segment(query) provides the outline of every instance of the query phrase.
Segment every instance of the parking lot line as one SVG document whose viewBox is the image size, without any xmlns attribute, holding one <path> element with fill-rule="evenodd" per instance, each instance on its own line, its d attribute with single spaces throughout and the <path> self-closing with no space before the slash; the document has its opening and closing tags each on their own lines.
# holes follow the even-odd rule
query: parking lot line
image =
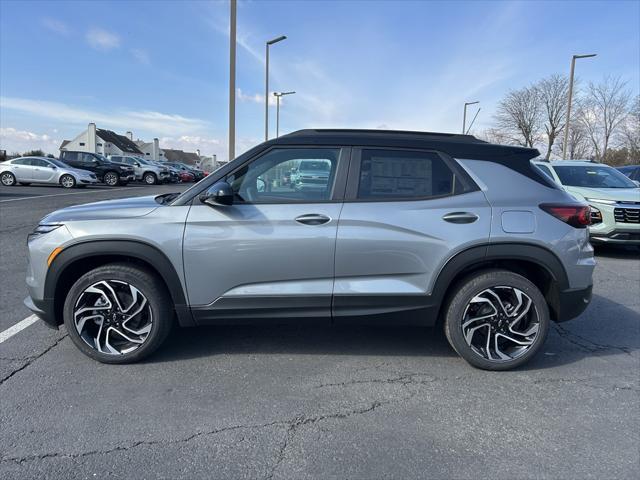
<svg viewBox="0 0 640 480">
<path fill-rule="evenodd" d="M 121 187 L 123 188 L 111 189 L 91 190 L 78 192 L 74 192 L 55 194 L 42 195 L 11 199 L 4 200 L 0 200 L 0 203 L 11 202 L 15 201 L 36 199 L 40 198 L 61 196 L 81 194 L 100 193 L 117 191 L 122 190 L 130 190 L 144 188 L 146 187 Z"/>
<path fill-rule="evenodd" d="M 0 343 L 2 343 L 21 331 L 38 321 L 38 317 L 34 314 L 27 317 L 21 321 L 9 328 L 1 332 L 0 333 Z"/>
</svg>

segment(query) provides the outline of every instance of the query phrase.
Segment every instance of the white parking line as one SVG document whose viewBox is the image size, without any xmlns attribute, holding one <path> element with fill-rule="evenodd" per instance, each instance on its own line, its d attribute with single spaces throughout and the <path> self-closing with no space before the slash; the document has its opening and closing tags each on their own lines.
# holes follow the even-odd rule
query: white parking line
<svg viewBox="0 0 640 480">
<path fill-rule="evenodd" d="M 145 188 L 147 187 L 121 187 L 123 188 L 109 189 L 93 190 L 78 192 L 74 192 L 55 194 L 42 195 L 11 199 L 4 200 L 0 200 L 0 203 L 10 202 L 24 200 L 29 200 L 41 198 L 61 196 L 81 194 L 101 193 L 112 192 L 122 190 L 131 190 Z"/>
<path fill-rule="evenodd" d="M 14 335 L 38 321 L 38 317 L 34 314 L 27 317 L 21 321 L 9 328 L 1 332 L 0 333 L 0 344 L 7 340 Z"/>
</svg>

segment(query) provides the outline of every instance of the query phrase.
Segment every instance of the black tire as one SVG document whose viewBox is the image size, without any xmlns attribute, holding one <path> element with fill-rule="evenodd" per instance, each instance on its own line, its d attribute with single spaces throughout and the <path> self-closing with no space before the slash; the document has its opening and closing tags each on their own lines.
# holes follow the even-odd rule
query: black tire
<svg viewBox="0 0 640 480">
<path fill-rule="evenodd" d="M 18 183 L 22 186 L 27 186 L 31 185 L 31 183 L 25 182 L 20 182 Z"/>
<path fill-rule="evenodd" d="M 153 273 L 143 268 L 123 263 L 114 263 L 99 267 L 88 272 L 78 279 L 68 292 L 64 304 L 63 311 L 64 323 L 71 339 L 80 350 L 89 357 L 102 363 L 117 364 L 131 363 L 139 361 L 156 351 L 165 341 L 174 323 L 174 309 L 168 292 L 162 281 Z M 101 353 L 95 346 L 90 346 L 79 333 L 74 322 L 74 310 L 85 290 L 101 281 L 118 282 L 125 283 L 133 286 L 145 297 L 150 308 L 152 320 L 150 330 L 140 346 L 131 352 L 118 354 Z"/>
<path fill-rule="evenodd" d="M 118 173 L 113 171 L 109 171 L 104 174 L 103 181 L 106 185 L 111 186 L 117 186 L 120 182 L 120 178 Z"/>
<path fill-rule="evenodd" d="M 8 172 L 2 172 L 2 174 L 0 174 L 0 183 L 5 186 L 15 186 L 16 184 L 16 178 L 14 174 L 10 172 L 6 171 Z"/>
<path fill-rule="evenodd" d="M 446 337 L 453 348 L 462 358 L 475 367 L 486 370 L 507 370 L 516 368 L 528 362 L 539 350 L 544 343 L 550 326 L 550 317 L 547 303 L 539 289 L 531 282 L 522 276 L 506 270 L 486 270 L 468 276 L 455 286 L 456 291 L 450 298 L 446 307 L 444 325 Z M 517 352 L 517 357 L 509 359 L 497 358 L 496 348 L 492 351 L 490 346 L 487 359 L 487 349 L 475 348 L 468 344 L 463 331 L 463 322 L 468 309 L 474 301 L 475 306 L 482 304 L 476 300 L 488 290 L 496 291 L 500 289 L 506 292 L 517 290 L 529 297 L 531 304 L 522 322 L 530 321 L 529 328 L 537 323 L 537 333 L 526 337 L 529 344 L 524 347 L 508 342 Z M 513 317 L 493 315 L 490 319 L 480 320 L 475 326 L 483 322 L 489 326 L 478 328 L 480 343 L 484 344 L 486 338 L 492 345 L 494 339 L 497 347 L 499 338 L 505 341 L 502 333 L 516 337 L 507 330 Z M 477 340 L 474 332 L 471 336 L 472 342 Z M 506 307 L 513 306 L 505 302 Z M 471 333 L 469 328 L 466 333 Z M 517 339 L 523 340 L 524 336 Z"/>
<path fill-rule="evenodd" d="M 67 174 L 65 174 L 60 177 L 59 181 L 60 185 L 64 188 L 72 188 L 76 187 L 76 182 L 75 178 L 71 175 Z"/>
<path fill-rule="evenodd" d="M 158 182 L 158 178 L 155 173 L 151 172 L 146 172 L 143 176 L 143 182 L 148 185 L 156 185 Z"/>
</svg>

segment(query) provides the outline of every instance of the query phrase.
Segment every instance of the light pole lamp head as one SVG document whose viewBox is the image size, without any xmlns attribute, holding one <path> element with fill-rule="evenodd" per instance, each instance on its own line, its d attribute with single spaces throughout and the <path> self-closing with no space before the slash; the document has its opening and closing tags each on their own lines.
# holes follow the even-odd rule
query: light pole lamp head
<svg viewBox="0 0 640 480">
<path fill-rule="evenodd" d="M 477 104 L 481 102 L 478 101 L 474 101 L 472 102 L 465 102 L 465 106 L 466 106 Z"/>
<path fill-rule="evenodd" d="M 574 55 L 573 56 L 574 58 L 579 59 L 584 58 L 588 58 L 597 56 L 598 55 L 594 53 L 592 54 Z"/>
<path fill-rule="evenodd" d="M 273 39 L 266 42 L 268 44 L 266 45 L 271 45 L 286 39 L 287 37 L 284 35 L 278 37 Z"/>
</svg>

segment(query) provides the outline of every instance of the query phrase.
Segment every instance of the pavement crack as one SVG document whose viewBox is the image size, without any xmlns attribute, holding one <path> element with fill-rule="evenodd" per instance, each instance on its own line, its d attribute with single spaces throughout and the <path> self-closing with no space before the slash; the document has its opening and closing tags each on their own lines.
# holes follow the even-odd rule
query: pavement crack
<svg viewBox="0 0 640 480">
<path fill-rule="evenodd" d="M 555 326 L 556 331 L 559 335 L 561 337 L 569 342 L 590 353 L 596 353 L 609 350 L 618 350 L 628 355 L 632 356 L 632 349 L 628 347 L 596 343 L 573 332 L 568 329 L 561 326 L 556 323 Z"/>
<path fill-rule="evenodd" d="M 40 353 L 29 357 L 25 357 L 26 363 L 11 372 L 0 380 L 0 386 L 4 384 L 8 380 L 21 371 L 27 368 L 37 360 L 46 354 L 61 343 L 69 334 L 65 334 L 44 350 Z"/>
</svg>

